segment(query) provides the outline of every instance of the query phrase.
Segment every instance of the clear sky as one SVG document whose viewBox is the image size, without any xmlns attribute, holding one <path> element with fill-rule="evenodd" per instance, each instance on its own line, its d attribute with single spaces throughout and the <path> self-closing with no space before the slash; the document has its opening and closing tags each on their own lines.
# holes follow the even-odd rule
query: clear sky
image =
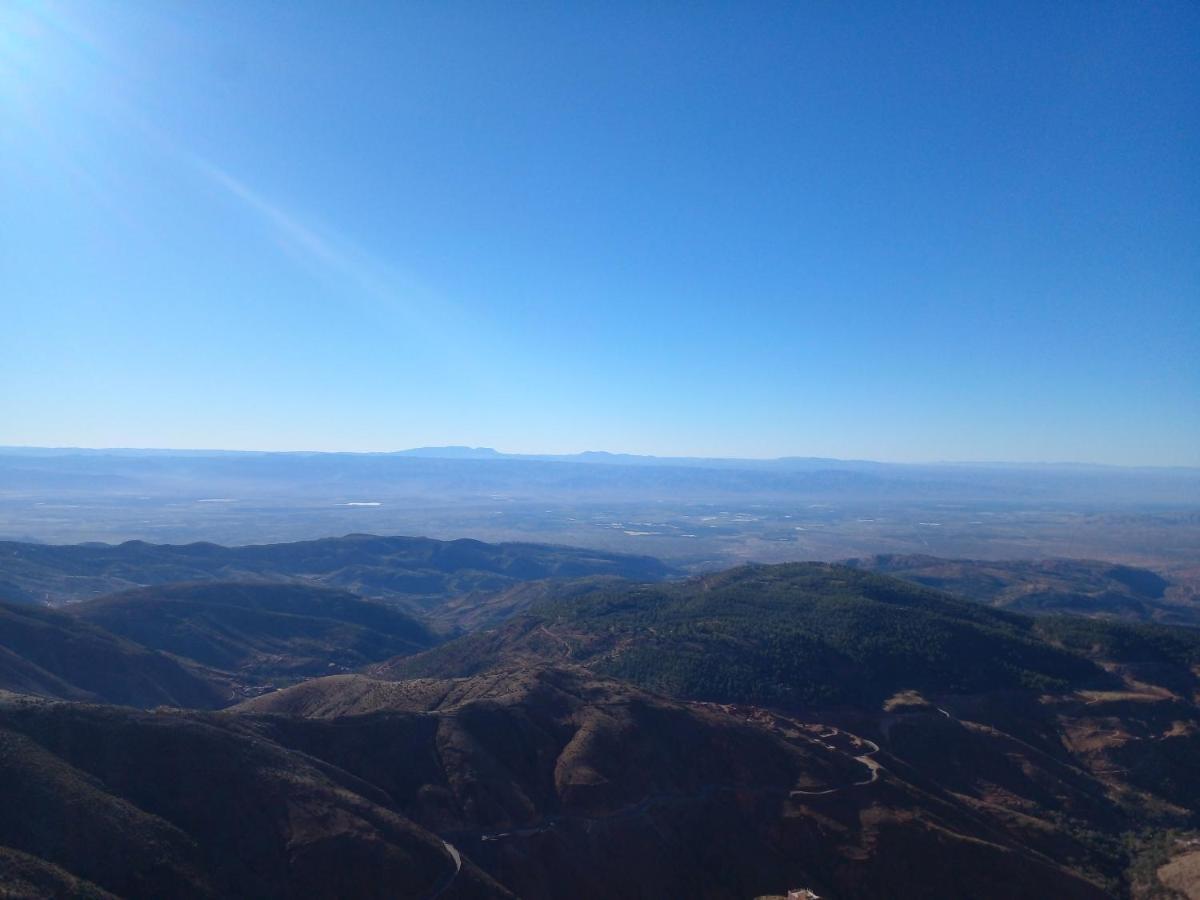
<svg viewBox="0 0 1200 900">
<path fill-rule="evenodd" d="M 0 444 L 375 450 L 455 442 L 525 452 L 610 451 L 743 456 L 814 455 L 900 460 L 992 459 L 1200 465 L 1200 7 L 1197 3 L 630 3 L 2 2 L 0 12 Z"/>
</svg>

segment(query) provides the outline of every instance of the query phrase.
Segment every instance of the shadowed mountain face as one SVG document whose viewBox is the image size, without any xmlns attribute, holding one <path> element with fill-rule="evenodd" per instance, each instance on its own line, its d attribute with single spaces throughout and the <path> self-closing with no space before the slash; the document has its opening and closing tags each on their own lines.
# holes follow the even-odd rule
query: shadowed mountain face
<svg viewBox="0 0 1200 900">
<path fill-rule="evenodd" d="M 1103 897 L 1099 886 L 1059 866 L 1025 835 L 980 817 L 977 809 L 878 768 L 875 746 L 823 723 L 766 715 L 755 718 L 709 705 L 673 702 L 576 669 L 526 668 L 460 679 L 386 683 L 356 675 L 319 679 L 238 706 L 257 733 L 339 767 L 385 790 L 413 820 L 440 834 L 522 898 L 701 897 L 748 898 L 793 884 L 808 884 L 831 896 L 951 897 L 969 883 L 977 896 L 1016 897 L 1041 889 L 1068 897 Z"/>
<path fill-rule="evenodd" d="M 423 538 L 352 535 L 291 543 L 228 547 L 213 544 L 161 545 L 132 541 L 121 544 L 44 545 L 0 541 L 0 589 L 8 601 L 53 604 L 80 600 L 136 587 L 188 581 L 298 580 L 346 590 L 362 595 L 424 608 L 450 596 L 475 591 L 501 591 L 521 581 L 606 575 L 638 580 L 657 580 L 672 574 L 669 566 L 649 557 L 531 544 L 491 544 L 470 540 L 440 541 Z"/>
<path fill-rule="evenodd" d="M 84 621 L 58 612 L 19 605 L 0 604 L 0 690 L 66 699 L 147 707 L 163 705 L 203 708 L 218 707 L 228 702 L 226 691 L 204 675 L 183 666 L 178 661 Z"/>
<path fill-rule="evenodd" d="M 378 603 L 363 600 L 347 592 L 296 584 L 211 582 L 157 586 L 130 591 L 65 607 L 70 615 L 137 642 L 251 682 L 302 677 L 343 671 L 393 656 L 414 653 L 435 643 L 427 628 L 408 615 Z"/>
<path fill-rule="evenodd" d="M 852 566 L 889 575 L 998 607 L 1031 614 L 1061 613 L 1119 620 L 1200 626 L 1200 605 L 1188 590 L 1147 569 L 1090 560 L 993 561 L 940 559 L 935 557 L 884 555 L 847 562 Z"/>
<path fill-rule="evenodd" d="M 0 882 L 6 897 L 16 900 L 51 897 L 74 898 L 81 900 L 113 900 L 114 895 L 90 883 L 71 875 L 63 869 L 37 857 L 7 848 L 0 847 Z"/>
<path fill-rule="evenodd" d="M 6 798 L 0 824 L 0 873 L 15 871 L 13 880 L 68 887 L 60 896 L 105 896 L 100 890 L 128 898 L 307 897 L 501 897 L 509 895 L 466 860 L 459 861 L 437 838 L 404 817 L 379 790 L 314 760 L 308 759 L 245 731 L 234 718 L 177 712 L 152 714 L 117 708 L 28 701 L 0 701 L 0 792 Z"/>
</svg>

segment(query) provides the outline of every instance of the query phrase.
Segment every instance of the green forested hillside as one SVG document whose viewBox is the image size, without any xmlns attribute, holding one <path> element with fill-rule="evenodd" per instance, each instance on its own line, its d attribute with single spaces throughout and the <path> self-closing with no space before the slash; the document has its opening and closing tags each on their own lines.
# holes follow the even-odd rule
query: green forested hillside
<svg viewBox="0 0 1200 900">
<path fill-rule="evenodd" d="M 1104 684 L 1106 673 L 1080 654 L 1040 639 L 1032 619 L 991 609 L 893 579 L 841 566 L 812 563 L 747 567 L 675 584 L 626 586 L 569 599 L 542 601 L 525 616 L 496 631 L 472 635 L 407 661 L 397 661 L 388 667 L 393 674 L 459 674 L 520 654 L 564 657 L 587 663 L 595 669 L 674 696 L 790 706 L 817 703 L 872 703 L 904 688 L 951 694 L 1000 689 L 1059 690 L 1070 684 Z"/>
</svg>

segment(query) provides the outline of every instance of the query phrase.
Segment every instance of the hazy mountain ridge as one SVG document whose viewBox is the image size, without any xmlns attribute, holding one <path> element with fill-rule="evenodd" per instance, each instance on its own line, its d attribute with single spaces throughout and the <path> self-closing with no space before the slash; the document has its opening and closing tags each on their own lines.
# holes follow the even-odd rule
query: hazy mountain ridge
<svg viewBox="0 0 1200 900">
<path fill-rule="evenodd" d="M 309 541 L 228 547 L 207 543 L 164 545 L 133 541 L 117 545 L 95 544 L 59 545 L 0 542 L 0 586 L 7 586 L 9 601 L 62 603 L 127 589 L 174 582 L 205 581 L 281 581 L 296 580 L 417 606 L 470 590 L 500 590 L 525 580 L 606 574 L 650 580 L 669 576 L 673 569 L 654 558 L 562 547 L 519 543 L 489 544 L 472 540 L 438 541 L 434 539 L 357 534 Z"/>
<path fill-rule="evenodd" d="M 229 702 L 228 694 L 219 683 L 167 656 L 91 624 L 58 612 L 26 606 L 0 603 L 0 690 L 79 701 L 104 702 L 143 707 L 162 705 L 203 708 L 214 708 Z"/>
<path fill-rule="evenodd" d="M 921 468 L 942 467 L 1076 471 L 1184 472 L 1200 473 L 1200 468 L 1188 466 L 1143 466 L 1063 461 L 955 460 L 951 459 L 916 462 L 889 462 L 880 460 L 806 456 L 739 457 L 659 455 L 602 450 L 588 450 L 566 453 L 507 452 L 484 446 L 440 445 L 381 451 L 263 450 L 127 448 L 0 446 L 0 455 L 37 458 L 57 458 L 75 456 L 136 458 L 258 457 L 269 456 L 305 457 L 405 457 L 439 459 L 491 459 L 672 466 L 724 467 L 865 468 Z"/>
<path fill-rule="evenodd" d="M 252 686 L 276 679 L 287 681 L 356 668 L 381 659 L 429 648 L 438 641 L 422 623 L 402 612 L 342 591 L 302 584 L 200 582 L 142 588 L 65 606 L 65 613 L 148 647 L 221 671 Z"/>
<path fill-rule="evenodd" d="M 1065 613 L 1129 621 L 1157 622 L 1176 625 L 1200 626 L 1200 607 L 1193 584 L 1174 582 L 1148 569 L 1093 560 L 1064 559 L 995 561 L 948 559 L 917 555 L 883 555 L 847 561 L 847 565 L 890 575 L 997 607 L 1030 614 Z"/>
<path fill-rule="evenodd" d="M 356 535 L 308 542 L 227 548 L 211 544 L 176 546 L 143 543 L 66 545 L 0 544 L 0 580 L 7 598 L 81 600 L 64 606 L 65 616 L 27 606 L 3 607 L 9 626 L 0 632 L 0 688 L 66 699 L 98 700 L 142 706 L 165 704 L 209 708 L 304 677 L 351 670 L 398 654 L 423 650 L 440 640 L 425 623 L 424 608 L 445 598 L 468 592 L 488 597 L 524 580 L 611 573 L 659 579 L 672 570 L 655 559 L 557 547 Z M 344 585 L 388 600 L 386 605 L 325 584 Z M 454 628 L 456 618 L 448 613 L 438 628 Z"/>
<path fill-rule="evenodd" d="M 10 448 L 0 455 L 0 486 L 52 496 L 55 490 L 76 488 L 90 478 L 94 493 L 135 489 L 178 492 L 185 485 L 217 489 L 241 488 L 240 496 L 333 485 L 340 490 L 381 489 L 393 494 L 400 485 L 414 495 L 435 494 L 448 498 L 461 491 L 532 490 L 557 492 L 603 491 L 610 500 L 623 496 L 623 492 L 692 489 L 719 495 L 761 492 L 843 491 L 859 486 L 877 491 L 932 492 L 938 496 L 956 490 L 987 497 L 1016 490 L 1023 496 L 1073 496 L 1102 484 L 1113 499 L 1136 490 L 1138 499 L 1177 503 L 1200 498 L 1200 469 L 1017 463 L 896 463 L 818 458 L 736 459 L 643 456 L 597 452 L 566 455 L 506 454 L 484 448 L 433 448 L 385 453 L 190 451 L 42 451 L 35 448 Z"/>
</svg>

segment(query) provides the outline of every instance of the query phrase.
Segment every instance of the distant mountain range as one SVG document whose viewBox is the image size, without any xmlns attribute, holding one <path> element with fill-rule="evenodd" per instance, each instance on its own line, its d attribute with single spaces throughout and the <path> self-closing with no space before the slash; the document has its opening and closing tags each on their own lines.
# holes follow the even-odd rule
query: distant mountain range
<svg viewBox="0 0 1200 900">
<path fill-rule="evenodd" d="M 569 454 L 533 454 L 507 453 L 488 447 L 450 446 L 432 446 L 393 451 L 385 455 L 448 459 L 498 459 L 571 462 L 606 465 L 639 466 L 673 466 L 707 468 L 774 469 L 803 471 L 841 469 L 861 470 L 899 468 L 923 469 L 949 466 L 982 469 L 1013 469 L 1020 470 L 1116 472 L 1121 471 L 1150 472 L 1168 471 L 1200 473 L 1200 467 L 1178 467 L 1122 466 L 1091 463 L 1059 462 L 961 461 L 946 460 L 911 463 L 898 463 L 868 460 L 796 456 L 764 458 L 663 456 L 592 450 Z"/>
<path fill-rule="evenodd" d="M 627 466 L 652 466 L 709 468 L 809 470 L 851 469 L 855 470 L 922 469 L 946 467 L 1059 471 L 1126 472 L 1168 472 L 1200 474 L 1200 467 L 1123 466 L 1091 463 L 1062 462 L 955 461 L 951 460 L 905 463 L 826 457 L 793 456 L 766 458 L 664 456 L 593 450 L 564 454 L 510 453 L 487 447 L 447 445 L 421 447 L 390 451 L 359 452 L 343 451 L 271 451 L 204 449 L 98 448 L 0 446 L 0 456 L 54 457 L 89 456 L 183 458 L 224 457 L 406 457 L 423 459 L 540 461 Z"/>
<path fill-rule="evenodd" d="M 66 543 L 83 541 L 240 544 L 294 541 L 358 532 L 481 538 L 490 542 L 553 543 L 658 557 L 695 572 L 753 560 L 768 562 L 915 553 L 956 558 L 1092 557 L 1181 572 L 1197 565 L 1187 549 L 1200 541 L 1200 469 L 982 463 L 899 464 L 813 458 L 758 460 L 652 457 L 594 452 L 561 456 L 504 454 L 487 448 L 427 448 L 391 453 L 309 453 L 38 449 L 12 448 L 0 453 L 0 539 Z"/>
</svg>

